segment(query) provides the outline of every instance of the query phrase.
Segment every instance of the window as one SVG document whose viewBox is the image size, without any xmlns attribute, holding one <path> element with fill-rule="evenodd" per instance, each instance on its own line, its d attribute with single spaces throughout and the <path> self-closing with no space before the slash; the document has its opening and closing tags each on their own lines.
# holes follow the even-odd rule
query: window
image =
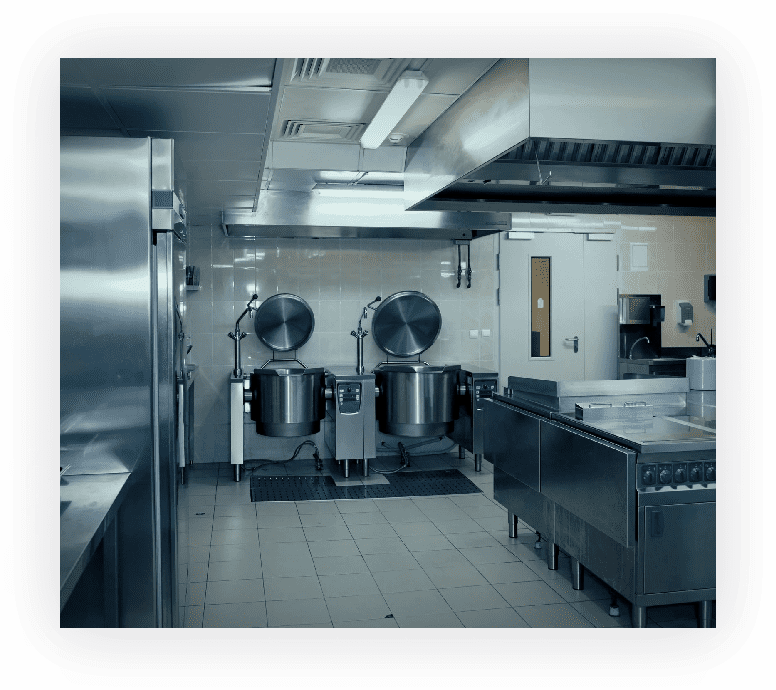
<svg viewBox="0 0 776 690">
<path fill-rule="evenodd" d="M 550 340 L 550 257 L 531 257 L 531 357 L 551 357 Z"/>
</svg>

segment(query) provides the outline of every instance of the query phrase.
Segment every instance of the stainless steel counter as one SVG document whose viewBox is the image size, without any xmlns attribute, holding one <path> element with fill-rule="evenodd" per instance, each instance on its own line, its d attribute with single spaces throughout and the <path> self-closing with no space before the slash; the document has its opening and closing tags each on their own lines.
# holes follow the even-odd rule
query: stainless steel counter
<svg viewBox="0 0 776 690">
<path fill-rule="evenodd" d="M 60 479 L 60 611 L 64 606 L 77 582 L 115 516 L 124 494 L 127 490 L 130 473 L 119 473 L 114 473 L 65 476 Z"/>
<path fill-rule="evenodd" d="M 610 420 L 590 422 L 577 419 L 572 415 L 555 413 L 551 417 L 561 422 L 635 450 L 640 454 L 667 453 L 702 451 L 716 452 L 716 421 L 687 415 L 671 416 L 661 416 L 627 420 Z M 650 462 L 649 458 L 639 458 L 639 461 Z"/>
</svg>

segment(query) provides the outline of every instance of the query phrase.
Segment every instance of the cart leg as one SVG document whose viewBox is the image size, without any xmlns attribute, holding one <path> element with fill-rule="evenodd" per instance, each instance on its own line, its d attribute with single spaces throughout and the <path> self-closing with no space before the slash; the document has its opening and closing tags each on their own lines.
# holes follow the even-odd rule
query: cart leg
<svg viewBox="0 0 776 690">
<path fill-rule="evenodd" d="M 633 605 L 632 610 L 632 627 L 637 628 L 647 628 L 647 607 L 641 606 Z"/>
<path fill-rule="evenodd" d="M 465 459 L 466 455 L 466 453 L 465 448 L 461 445 L 460 444 L 458 449 L 459 455 L 459 459 Z"/>
<path fill-rule="evenodd" d="M 584 590 L 584 568 L 580 562 L 575 559 L 571 559 L 572 579 L 572 588 L 575 590 Z"/>
<path fill-rule="evenodd" d="M 365 458 L 363 460 L 363 475 L 364 477 L 368 477 L 369 475 L 368 460 L 369 459 Z"/>
<path fill-rule="evenodd" d="M 536 541 L 534 545 L 535 550 L 536 549 L 540 549 L 542 548 L 541 541 L 541 534 L 538 532 L 536 532 Z"/>
<path fill-rule="evenodd" d="M 508 536 L 511 538 L 517 538 L 518 534 L 518 519 L 517 515 L 510 512 L 508 515 Z"/>
<path fill-rule="evenodd" d="M 343 459 L 343 465 L 344 477 L 347 478 L 349 477 L 349 460 L 347 459 Z"/>
<path fill-rule="evenodd" d="M 475 454 L 474 459 L 474 467 L 476 472 L 480 472 L 482 468 L 482 464 L 483 454 Z"/>
<path fill-rule="evenodd" d="M 556 543 L 550 542 L 547 557 L 548 570 L 558 570 L 559 547 Z"/>
<path fill-rule="evenodd" d="M 704 600 L 699 602 L 698 603 L 698 610 L 699 628 L 707 628 L 711 627 L 712 609 L 712 600 Z"/>
<path fill-rule="evenodd" d="M 235 464 L 234 467 L 234 481 L 236 482 L 240 482 L 241 478 L 241 465 L 239 464 Z"/>
</svg>

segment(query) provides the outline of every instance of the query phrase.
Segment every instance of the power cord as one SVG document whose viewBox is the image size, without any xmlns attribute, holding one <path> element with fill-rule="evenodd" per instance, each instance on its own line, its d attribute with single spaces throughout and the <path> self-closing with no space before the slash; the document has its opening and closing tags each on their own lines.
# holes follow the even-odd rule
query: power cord
<svg viewBox="0 0 776 690">
<path fill-rule="evenodd" d="M 296 459 L 303 447 L 308 445 L 313 447 L 313 457 L 315 461 L 317 471 L 322 471 L 323 467 L 323 464 L 318 447 L 314 442 L 308 439 L 300 444 L 295 450 L 293 456 L 287 459 L 278 461 L 272 460 L 265 461 L 258 465 L 244 468 L 246 471 L 252 473 L 253 471 L 269 465 L 282 465 L 290 462 Z"/>
</svg>

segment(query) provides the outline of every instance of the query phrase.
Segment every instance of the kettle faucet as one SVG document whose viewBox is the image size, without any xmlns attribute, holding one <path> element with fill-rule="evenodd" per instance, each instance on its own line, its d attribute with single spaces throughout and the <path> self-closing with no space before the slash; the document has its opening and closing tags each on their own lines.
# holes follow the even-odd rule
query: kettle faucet
<svg viewBox="0 0 776 690">
<path fill-rule="evenodd" d="M 707 349 L 707 357 L 715 357 L 716 348 L 713 343 L 713 329 L 711 329 L 710 342 L 706 341 L 705 337 L 701 333 L 697 333 L 695 338 L 696 342 L 703 341 Z"/>
<path fill-rule="evenodd" d="M 351 331 L 351 335 L 357 339 L 357 355 L 356 370 L 359 375 L 364 373 L 363 354 L 363 340 L 368 335 L 368 331 L 362 328 L 361 324 L 363 319 L 368 317 L 368 308 L 375 309 L 372 305 L 377 302 L 382 300 L 379 294 L 375 299 L 362 309 L 362 313 L 358 323 L 357 330 Z"/>
<path fill-rule="evenodd" d="M 644 336 L 644 337 L 640 338 L 633 343 L 630 349 L 629 355 L 629 359 L 633 359 L 632 355 L 635 345 L 644 340 L 648 343 L 650 342 L 648 337 Z"/>
</svg>

